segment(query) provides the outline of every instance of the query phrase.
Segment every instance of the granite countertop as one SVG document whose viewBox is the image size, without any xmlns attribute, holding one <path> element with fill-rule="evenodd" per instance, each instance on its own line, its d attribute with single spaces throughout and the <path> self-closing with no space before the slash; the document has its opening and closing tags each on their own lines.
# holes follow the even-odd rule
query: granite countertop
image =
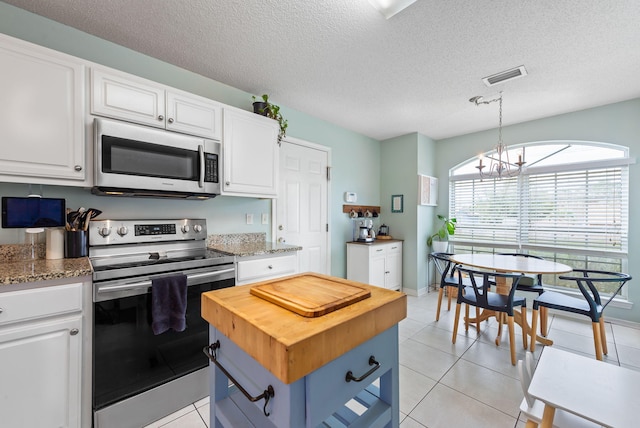
<svg viewBox="0 0 640 428">
<path fill-rule="evenodd" d="M 282 253 L 300 251 L 302 247 L 295 245 L 266 241 L 266 233 L 245 233 L 242 234 L 211 235 L 208 239 L 208 248 L 240 257 L 275 254 Z"/>
<path fill-rule="evenodd" d="M 84 257 L 83 258 L 63 259 L 51 260 L 45 259 L 23 260 L 3 262 L 0 265 L 0 286 L 12 284 L 16 284 L 49 280 L 55 279 L 91 276 L 92 272 L 91 266 L 88 258 Z"/>
</svg>

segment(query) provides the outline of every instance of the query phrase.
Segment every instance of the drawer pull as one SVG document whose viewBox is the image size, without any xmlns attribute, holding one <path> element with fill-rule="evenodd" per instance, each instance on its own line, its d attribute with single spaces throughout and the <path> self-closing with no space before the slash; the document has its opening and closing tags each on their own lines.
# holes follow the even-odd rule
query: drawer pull
<svg viewBox="0 0 640 428">
<path fill-rule="evenodd" d="M 368 364 L 371 366 L 375 366 L 372 368 L 367 372 L 363 375 L 357 378 L 353 376 L 352 371 L 348 371 L 346 374 L 345 378 L 346 382 L 354 381 L 356 382 L 360 382 L 366 378 L 374 372 L 380 367 L 380 363 L 376 361 L 374 356 L 370 356 L 369 359 Z"/>
<path fill-rule="evenodd" d="M 376 252 L 381 252 L 385 249 L 377 249 Z"/>
<path fill-rule="evenodd" d="M 220 348 L 220 342 L 218 339 L 216 342 L 203 348 L 204 353 L 225 375 L 243 394 L 246 398 L 252 402 L 256 402 L 264 398 L 265 402 L 263 409 L 264 415 L 268 417 L 271 415 L 266 410 L 269 400 L 276 394 L 273 388 L 270 384 L 263 393 L 255 397 L 251 396 L 233 377 L 221 364 L 217 359 L 216 350 Z"/>
</svg>

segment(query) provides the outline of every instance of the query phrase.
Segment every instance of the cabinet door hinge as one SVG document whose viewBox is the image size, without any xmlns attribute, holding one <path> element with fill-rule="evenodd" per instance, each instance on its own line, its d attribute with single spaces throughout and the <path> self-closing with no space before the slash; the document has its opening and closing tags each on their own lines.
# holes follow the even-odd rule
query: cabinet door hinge
<svg viewBox="0 0 640 428">
<path fill-rule="evenodd" d="M 327 222 L 326 227 L 326 232 L 329 232 L 329 226 Z"/>
<path fill-rule="evenodd" d="M 330 181 L 331 179 L 331 167 L 329 166 L 325 167 L 327 168 L 327 181 Z"/>
</svg>

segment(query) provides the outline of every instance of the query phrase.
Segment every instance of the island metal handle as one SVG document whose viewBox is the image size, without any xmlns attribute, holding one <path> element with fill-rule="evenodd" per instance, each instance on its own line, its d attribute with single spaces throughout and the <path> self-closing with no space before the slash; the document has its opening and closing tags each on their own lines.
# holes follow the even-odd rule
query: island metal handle
<svg viewBox="0 0 640 428">
<path fill-rule="evenodd" d="M 203 352 L 225 375 L 245 396 L 249 401 L 254 402 L 258 401 L 261 399 L 265 399 L 265 403 L 263 409 L 265 416 L 270 416 L 266 409 L 270 398 L 274 397 L 275 393 L 274 389 L 272 385 L 268 385 L 267 389 L 263 391 L 263 393 L 255 397 L 251 396 L 225 368 L 221 364 L 217 359 L 216 353 L 216 349 L 219 349 L 221 345 L 219 339 L 216 342 L 203 348 Z"/>
<path fill-rule="evenodd" d="M 358 378 L 354 377 L 352 371 L 348 371 L 346 374 L 345 378 L 346 382 L 354 381 L 356 382 L 360 382 L 369 376 L 374 372 L 380 367 L 380 363 L 376 361 L 374 356 L 373 355 L 369 357 L 369 359 L 368 364 L 375 367 L 372 368 L 367 372 Z"/>
</svg>

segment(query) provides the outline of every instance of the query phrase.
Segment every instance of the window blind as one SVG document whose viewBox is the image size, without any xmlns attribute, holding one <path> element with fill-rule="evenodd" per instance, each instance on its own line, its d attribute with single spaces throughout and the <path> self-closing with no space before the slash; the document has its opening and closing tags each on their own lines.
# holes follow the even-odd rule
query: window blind
<svg viewBox="0 0 640 428">
<path fill-rule="evenodd" d="M 458 219 L 456 233 L 453 238 L 455 242 L 483 244 L 492 246 L 513 245 L 529 248 L 548 248 L 619 254 L 627 252 L 628 208 L 628 167 L 624 165 L 604 168 L 588 168 L 566 171 L 524 174 L 511 178 L 479 180 L 479 178 L 450 181 L 450 216 Z"/>
</svg>

